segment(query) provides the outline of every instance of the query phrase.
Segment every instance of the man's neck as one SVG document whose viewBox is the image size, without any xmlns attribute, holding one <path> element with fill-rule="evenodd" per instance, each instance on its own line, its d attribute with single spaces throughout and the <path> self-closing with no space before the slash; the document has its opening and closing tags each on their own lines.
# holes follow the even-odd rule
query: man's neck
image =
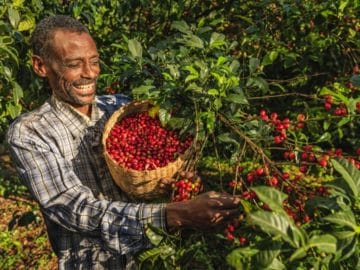
<svg viewBox="0 0 360 270">
<path fill-rule="evenodd" d="M 92 106 L 93 105 L 89 105 L 79 106 L 78 107 L 71 105 L 72 107 L 80 113 L 87 116 L 87 117 L 91 118 Z"/>
</svg>

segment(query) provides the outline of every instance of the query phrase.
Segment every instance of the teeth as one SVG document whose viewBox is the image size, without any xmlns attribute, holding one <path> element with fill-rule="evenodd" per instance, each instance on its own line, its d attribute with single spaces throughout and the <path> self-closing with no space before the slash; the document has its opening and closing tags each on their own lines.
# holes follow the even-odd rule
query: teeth
<svg viewBox="0 0 360 270">
<path fill-rule="evenodd" d="M 94 84 L 91 84 L 87 85 L 81 85 L 75 87 L 82 90 L 91 90 L 93 88 Z"/>
</svg>

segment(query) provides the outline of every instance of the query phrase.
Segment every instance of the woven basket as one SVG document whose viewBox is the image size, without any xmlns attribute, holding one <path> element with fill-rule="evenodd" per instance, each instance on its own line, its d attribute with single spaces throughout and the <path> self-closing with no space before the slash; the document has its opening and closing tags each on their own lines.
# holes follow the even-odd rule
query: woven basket
<svg viewBox="0 0 360 270">
<path fill-rule="evenodd" d="M 148 200 L 157 198 L 162 195 L 163 190 L 159 188 L 159 180 L 163 178 L 172 178 L 180 168 L 184 162 L 184 155 L 180 155 L 175 161 L 163 167 L 161 167 L 151 170 L 140 171 L 123 167 L 111 158 L 106 149 L 106 141 L 109 134 L 114 125 L 118 122 L 125 116 L 137 112 L 148 111 L 152 106 L 150 102 L 146 101 L 133 101 L 121 107 L 110 117 L 105 126 L 102 139 L 102 143 L 104 151 L 104 155 L 107 165 L 115 183 L 129 196 L 134 199 Z"/>
</svg>

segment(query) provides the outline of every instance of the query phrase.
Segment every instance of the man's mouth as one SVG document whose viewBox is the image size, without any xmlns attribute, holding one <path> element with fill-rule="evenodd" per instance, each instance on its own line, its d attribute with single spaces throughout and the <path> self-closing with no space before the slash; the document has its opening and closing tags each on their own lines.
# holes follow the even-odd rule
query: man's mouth
<svg viewBox="0 0 360 270">
<path fill-rule="evenodd" d="M 95 83 L 91 83 L 89 84 L 77 85 L 73 85 L 73 86 L 76 90 L 78 92 L 84 95 L 91 94 L 95 91 Z"/>
</svg>

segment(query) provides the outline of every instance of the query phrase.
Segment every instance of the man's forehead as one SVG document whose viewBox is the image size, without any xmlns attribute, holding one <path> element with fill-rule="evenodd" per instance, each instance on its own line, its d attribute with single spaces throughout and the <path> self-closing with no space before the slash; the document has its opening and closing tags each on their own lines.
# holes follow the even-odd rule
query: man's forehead
<svg viewBox="0 0 360 270">
<path fill-rule="evenodd" d="M 89 34 L 85 32 L 75 32 L 65 31 L 60 29 L 55 32 L 54 35 L 52 47 L 53 47 L 55 53 L 59 53 L 62 58 L 71 59 L 89 57 L 98 57 L 98 54 L 95 42 Z"/>
</svg>

